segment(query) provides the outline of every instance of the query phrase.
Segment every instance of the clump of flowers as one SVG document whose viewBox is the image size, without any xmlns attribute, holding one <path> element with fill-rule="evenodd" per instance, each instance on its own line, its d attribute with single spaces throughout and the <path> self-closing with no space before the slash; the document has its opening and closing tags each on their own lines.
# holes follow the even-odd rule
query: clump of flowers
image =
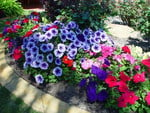
<svg viewBox="0 0 150 113">
<path fill-rule="evenodd" d="M 16 20 L 8 26 L 5 28 L 0 36 L 3 37 L 6 42 L 8 42 L 8 47 L 10 52 L 13 59 L 22 64 L 23 67 L 29 74 L 34 76 L 37 84 L 41 84 L 51 82 L 57 82 L 61 80 L 68 82 L 74 83 L 79 85 L 86 93 L 88 102 L 92 103 L 97 102 L 103 102 L 107 108 L 108 107 L 115 109 L 119 109 L 120 112 L 130 112 L 131 110 L 139 112 L 139 111 L 143 110 L 147 112 L 149 110 L 150 100 L 150 86 L 149 88 L 150 80 L 150 57 L 143 59 L 140 57 L 133 56 L 132 52 L 128 46 L 125 46 L 121 48 L 115 46 L 113 42 L 106 32 L 100 29 L 95 31 L 89 28 L 85 29 L 81 29 L 76 22 L 72 21 L 67 23 L 63 23 L 59 21 L 54 21 L 53 23 L 45 24 L 38 23 L 40 18 L 38 13 L 34 12 L 27 18 L 19 20 Z"/>
</svg>

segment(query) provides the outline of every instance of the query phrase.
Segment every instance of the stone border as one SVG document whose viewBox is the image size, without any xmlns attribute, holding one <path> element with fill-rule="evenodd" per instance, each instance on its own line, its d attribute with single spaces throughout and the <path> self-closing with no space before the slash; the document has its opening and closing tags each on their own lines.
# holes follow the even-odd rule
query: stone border
<svg viewBox="0 0 150 113">
<path fill-rule="evenodd" d="M 60 100 L 53 96 L 38 89 L 20 77 L 18 77 L 16 72 L 14 71 L 13 67 L 10 67 L 7 63 L 5 55 L 5 47 L 4 42 L 0 42 L 0 81 L 1 85 L 8 89 L 11 92 L 17 97 L 22 99 L 27 105 L 31 106 L 34 110 L 44 113 L 88 113 L 90 112 L 81 109 L 75 106 L 70 105 Z"/>
</svg>

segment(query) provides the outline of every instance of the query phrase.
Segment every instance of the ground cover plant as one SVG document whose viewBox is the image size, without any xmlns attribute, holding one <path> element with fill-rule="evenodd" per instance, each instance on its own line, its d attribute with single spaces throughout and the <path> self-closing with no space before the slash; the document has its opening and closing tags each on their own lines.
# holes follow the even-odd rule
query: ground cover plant
<svg viewBox="0 0 150 113">
<path fill-rule="evenodd" d="M 3 13 L 3 16 L 17 16 L 22 15 L 23 11 L 23 6 L 22 8 L 21 3 L 16 0 L 0 0 L 0 11 L 4 12 Z"/>
<path fill-rule="evenodd" d="M 64 81 L 75 85 L 79 85 L 80 88 L 86 92 L 87 100 L 89 103 L 93 103 L 98 102 L 103 103 L 106 108 L 117 109 L 120 113 L 131 112 L 131 111 L 139 113 L 144 112 L 149 112 L 150 110 L 149 106 L 150 104 L 150 58 L 144 58 L 141 56 L 133 56 L 128 46 L 120 47 L 115 46 L 113 42 L 103 29 L 94 30 L 90 28 L 80 29 L 80 26 L 74 21 L 70 21 L 66 23 L 57 20 L 51 23 L 45 24 L 40 22 L 40 13 L 33 12 L 30 16 L 18 19 L 11 22 L 7 22 L 5 27 L 0 36 L 8 45 L 8 51 L 11 55 L 14 60 L 29 74 L 34 77 L 35 82 L 40 85 L 44 83 Z"/>
</svg>

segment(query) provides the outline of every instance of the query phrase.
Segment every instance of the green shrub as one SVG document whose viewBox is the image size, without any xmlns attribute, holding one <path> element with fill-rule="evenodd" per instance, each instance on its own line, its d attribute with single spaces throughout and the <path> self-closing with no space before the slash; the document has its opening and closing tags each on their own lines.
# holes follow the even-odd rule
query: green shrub
<svg viewBox="0 0 150 113">
<path fill-rule="evenodd" d="M 23 13 L 23 9 L 20 3 L 21 2 L 19 2 L 16 0 L 0 0 L 0 10 L 2 10 L 5 14 L 7 16 L 17 16 L 22 14 Z"/>
<path fill-rule="evenodd" d="M 132 27 L 136 30 L 138 30 L 145 35 L 150 34 L 150 27 L 149 29 L 150 23 L 149 19 L 150 17 L 150 11 L 149 11 L 150 9 L 148 5 L 145 0 L 137 0 L 132 2 L 128 2 L 128 0 L 124 0 L 124 2 L 119 3 L 117 7 L 118 7 L 118 14 L 121 18 L 123 20 L 124 24 L 128 24 L 127 25 Z"/>
<path fill-rule="evenodd" d="M 86 1 L 81 1 L 77 7 L 74 7 L 72 6 L 62 9 L 60 15 L 57 16 L 57 19 L 61 19 L 63 21 L 68 21 L 72 20 L 77 22 L 82 29 L 90 27 L 91 28 L 95 30 L 100 29 L 98 28 L 103 28 L 104 30 L 105 26 L 104 21 L 107 17 L 109 14 L 110 16 L 110 11 L 108 7 L 106 6 L 104 2 L 100 3 L 96 0 L 84 0 Z"/>
</svg>

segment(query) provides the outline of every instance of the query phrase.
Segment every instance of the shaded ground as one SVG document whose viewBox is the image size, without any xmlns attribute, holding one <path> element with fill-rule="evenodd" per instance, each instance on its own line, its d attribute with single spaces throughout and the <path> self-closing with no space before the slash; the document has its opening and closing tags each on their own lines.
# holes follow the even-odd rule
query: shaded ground
<svg viewBox="0 0 150 113">
<path fill-rule="evenodd" d="M 40 113 L 33 110 L 31 110 L 33 109 L 25 104 L 24 103 L 21 99 L 17 98 L 13 95 L 5 88 L 0 85 L 0 113 Z"/>
</svg>

